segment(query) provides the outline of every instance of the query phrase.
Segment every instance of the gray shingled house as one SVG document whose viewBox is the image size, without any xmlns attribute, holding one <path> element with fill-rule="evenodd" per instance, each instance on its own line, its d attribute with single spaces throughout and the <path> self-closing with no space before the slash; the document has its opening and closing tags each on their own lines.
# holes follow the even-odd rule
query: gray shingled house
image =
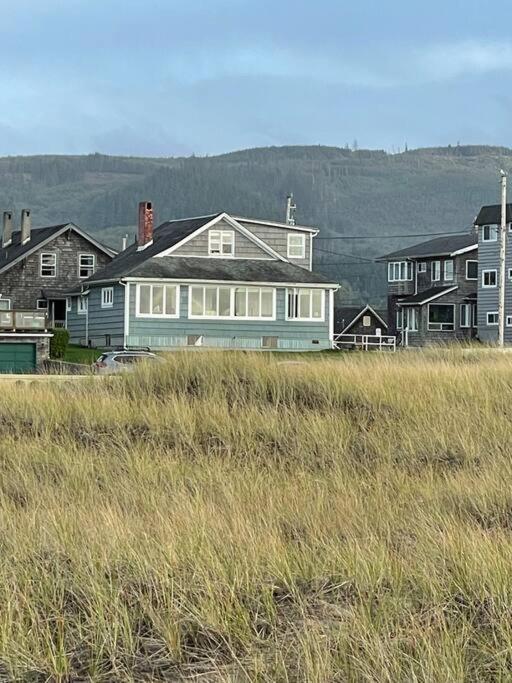
<svg viewBox="0 0 512 683">
<path fill-rule="evenodd" d="M 297 350 L 331 349 L 333 337 L 333 312 L 334 292 L 339 286 L 311 270 L 313 239 L 319 230 L 309 227 L 232 216 L 224 212 L 201 217 L 167 221 L 153 230 L 153 211 L 150 203 L 142 203 L 139 209 L 139 227 L 137 241 L 120 254 L 105 268 L 93 275 L 72 293 L 68 322 L 71 338 L 74 342 L 93 346 L 164 349 L 197 346 L 217 348 Z"/>
<path fill-rule="evenodd" d="M 478 243 L 476 234 L 472 232 L 444 236 L 393 252 L 377 259 L 388 264 L 388 332 L 399 337 L 403 345 L 418 346 L 471 339 L 476 335 L 477 315 L 478 259 Z"/>
</svg>

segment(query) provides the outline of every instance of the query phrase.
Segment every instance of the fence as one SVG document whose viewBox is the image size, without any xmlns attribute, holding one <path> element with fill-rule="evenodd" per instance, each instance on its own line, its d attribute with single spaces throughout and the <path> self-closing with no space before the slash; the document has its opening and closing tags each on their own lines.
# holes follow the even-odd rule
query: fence
<svg viewBox="0 0 512 683">
<path fill-rule="evenodd" d="M 375 349 L 381 351 L 396 351 L 396 337 L 385 335 L 368 335 L 346 334 L 334 335 L 333 346 L 336 349 L 358 349 L 366 351 Z"/>
</svg>

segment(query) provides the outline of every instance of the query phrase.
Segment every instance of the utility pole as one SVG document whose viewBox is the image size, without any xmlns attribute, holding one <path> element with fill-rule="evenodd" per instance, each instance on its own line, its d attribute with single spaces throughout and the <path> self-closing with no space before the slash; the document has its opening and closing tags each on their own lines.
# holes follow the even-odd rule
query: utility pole
<svg viewBox="0 0 512 683">
<path fill-rule="evenodd" d="M 296 205 L 293 198 L 293 194 L 287 196 L 286 222 L 286 224 L 294 227 L 296 223 L 295 219 Z"/>
<path fill-rule="evenodd" d="M 505 336 L 505 298 L 506 276 L 506 248 L 507 226 L 507 176 L 505 171 L 501 170 L 501 218 L 500 241 L 500 259 L 499 282 L 499 294 L 498 317 L 499 330 L 498 331 L 498 344 L 500 348 L 504 348 Z"/>
</svg>

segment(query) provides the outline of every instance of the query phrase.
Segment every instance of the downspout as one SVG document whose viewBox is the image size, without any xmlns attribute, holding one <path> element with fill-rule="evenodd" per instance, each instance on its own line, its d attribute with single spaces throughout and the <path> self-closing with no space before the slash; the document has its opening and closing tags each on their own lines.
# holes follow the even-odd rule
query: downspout
<svg viewBox="0 0 512 683">
<path fill-rule="evenodd" d="M 123 332 L 123 348 L 126 349 L 127 347 L 127 341 L 129 334 L 129 324 L 130 302 L 130 282 L 124 282 L 120 280 L 118 283 L 124 287 L 124 309 Z"/>
<path fill-rule="evenodd" d="M 331 289 L 329 291 L 329 336 L 331 350 L 335 348 L 334 343 L 334 294 L 339 288 L 335 290 Z"/>
</svg>

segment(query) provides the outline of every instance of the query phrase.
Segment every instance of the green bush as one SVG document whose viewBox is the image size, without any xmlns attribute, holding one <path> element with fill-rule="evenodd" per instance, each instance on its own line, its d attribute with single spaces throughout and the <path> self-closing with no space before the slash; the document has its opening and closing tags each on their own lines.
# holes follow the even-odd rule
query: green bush
<svg viewBox="0 0 512 683">
<path fill-rule="evenodd" d="M 53 330 L 53 335 L 50 341 L 50 357 L 53 359 L 62 359 L 64 358 L 69 341 L 69 333 L 67 329 L 62 328 L 58 328 Z"/>
</svg>

